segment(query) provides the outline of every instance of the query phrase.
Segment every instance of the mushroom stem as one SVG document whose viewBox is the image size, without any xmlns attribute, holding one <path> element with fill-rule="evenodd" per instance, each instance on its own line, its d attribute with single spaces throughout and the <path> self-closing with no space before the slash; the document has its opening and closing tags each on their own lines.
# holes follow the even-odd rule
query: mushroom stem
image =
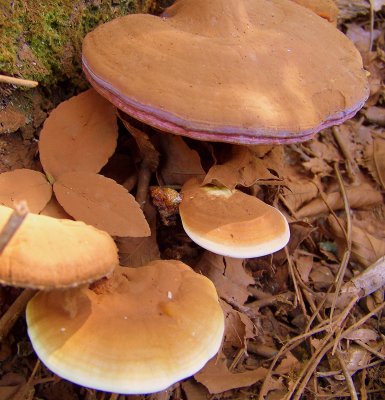
<svg viewBox="0 0 385 400">
<path fill-rule="evenodd" d="M 0 343 L 6 338 L 13 326 L 24 311 L 26 306 L 28 302 L 34 295 L 37 291 L 30 289 L 24 289 L 9 308 L 3 315 L 0 320 Z"/>
<path fill-rule="evenodd" d="M 11 239 L 17 231 L 21 225 L 27 215 L 29 211 L 26 202 L 21 202 L 16 205 L 16 208 L 10 216 L 7 222 L 3 228 L 0 233 L 0 256 Z"/>
<path fill-rule="evenodd" d="M 0 83 L 5 83 L 14 85 L 19 86 L 30 88 L 33 88 L 39 85 L 37 81 L 28 80 L 14 77 L 10 77 L 5 75 L 0 75 Z"/>
</svg>

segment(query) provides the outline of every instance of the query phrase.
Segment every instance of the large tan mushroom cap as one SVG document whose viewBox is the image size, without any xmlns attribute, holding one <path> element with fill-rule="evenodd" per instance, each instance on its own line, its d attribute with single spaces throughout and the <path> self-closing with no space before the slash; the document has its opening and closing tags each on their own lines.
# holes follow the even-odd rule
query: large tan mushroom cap
<svg viewBox="0 0 385 400">
<path fill-rule="evenodd" d="M 0 256 L 0 283 L 23 287 L 46 289 L 70 287 L 96 280 L 110 273 L 118 264 L 117 248 L 112 238 L 106 233 L 83 223 L 69 220 L 61 220 L 41 215 L 29 214 L 25 219 Z M 0 206 L 0 231 L 5 225 L 13 210 L 7 207 Z"/>
<path fill-rule="evenodd" d="M 162 390 L 174 383 L 197 372 L 219 349 L 224 329 L 224 318 L 213 284 L 205 277 L 195 272 L 180 261 L 156 261 L 139 268 L 119 268 L 105 285 L 92 290 L 84 288 L 66 291 L 42 292 L 36 295 L 28 305 L 27 310 L 28 332 L 34 348 L 42 362 L 55 373 L 66 379 L 84 386 L 106 391 L 121 393 L 148 393 Z"/>
<path fill-rule="evenodd" d="M 360 54 L 349 39 L 328 22 L 311 11 L 287 0 L 179 0 L 160 17 L 139 14 L 118 18 L 100 26 L 86 36 L 83 45 L 83 67 L 90 81 L 99 92 L 128 114 L 162 130 L 199 139 L 240 143 L 283 143 L 307 140 L 316 132 L 326 127 L 340 123 L 354 115 L 362 106 L 368 95 L 368 85 Z"/>
<path fill-rule="evenodd" d="M 193 179 L 185 184 L 182 189 L 182 199 L 179 209 L 183 226 L 188 236 L 200 246 L 215 253 L 236 258 L 249 258 L 258 257 L 275 252 L 284 247 L 288 242 L 290 235 L 288 224 L 284 216 L 276 209 L 270 206 L 253 196 L 248 195 L 238 190 L 230 190 L 224 187 L 206 186 L 200 186 L 197 180 Z"/>
</svg>

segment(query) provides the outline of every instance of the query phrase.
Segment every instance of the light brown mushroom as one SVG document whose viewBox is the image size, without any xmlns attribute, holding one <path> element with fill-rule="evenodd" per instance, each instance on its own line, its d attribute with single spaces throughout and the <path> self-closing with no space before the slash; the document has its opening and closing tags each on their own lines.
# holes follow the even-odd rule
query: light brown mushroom
<svg viewBox="0 0 385 400">
<path fill-rule="evenodd" d="M 101 390 L 127 394 L 156 392 L 165 389 L 172 384 L 197 372 L 220 348 L 224 327 L 224 318 L 213 283 L 202 275 L 194 272 L 191 268 L 179 261 L 162 260 L 153 262 L 146 266 L 138 268 L 118 268 L 111 279 L 100 283 L 92 288 L 82 288 L 63 291 L 40 292 L 29 303 L 27 309 L 28 334 L 36 352 L 44 364 L 59 376 L 81 385 Z"/>
<path fill-rule="evenodd" d="M 219 187 L 210 185 L 200 186 L 198 180 L 192 179 L 185 184 L 182 189 L 182 199 L 179 209 L 183 226 L 188 236 L 200 246 L 215 253 L 236 258 L 251 258 L 273 253 L 286 245 L 290 235 L 288 224 L 284 216 L 275 208 L 268 205 L 257 198 L 246 194 L 236 189 L 232 190 L 224 187 Z"/>
<path fill-rule="evenodd" d="M 73 287 L 83 283 L 91 282 L 111 273 L 118 264 L 117 248 L 112 238 L 106 233 L 83 223 L 70 220 L 52 218 L 43 215 L 29 214 L 6 246 L 0 256 L 0 283 L 16 286 L 40 289 L 47 289 Z M 13 211 L 11 208 L 0 206 L 0 232 L 6 224 Z"/>
<path fill-rule="evenodd" d="M 119 18 L 98 27 L 86 36 L 83 45 L 83 68 L 89 81 L 99 92 L 127 114 L 159 129 L 196 139 L 247 144 L 274 143 L 288 143 L 307 140 L 320 130 L 340 123 L 353 116 L 361 108 L 370 93 L 360 54 L 349 39 L 332 25 L 311 11 L 291 1 L 280 0 L 178 0 L 159 17 L 139 14 Z"/>
</svg>

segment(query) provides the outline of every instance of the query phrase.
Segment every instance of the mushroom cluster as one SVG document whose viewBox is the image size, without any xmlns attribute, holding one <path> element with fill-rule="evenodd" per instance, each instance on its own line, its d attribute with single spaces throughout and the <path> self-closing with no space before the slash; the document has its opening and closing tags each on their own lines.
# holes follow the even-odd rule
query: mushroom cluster
<svg viewBox="0 0 385 400">
<path fill-rule="evenodd" d="M 368 84 L 360 55 L 351 42 L 331 24 L 310 10 L 288 0 L 178 0 L 159 17 L 141 14 L 118 18 L 95 29 L 84 38 L 82 60 L 84 73 L 96 91 L 129 116 L 161 131 L 204 141 L 222 142 L 241 146 L 286 144 L 310 140 L 316 132 L 351 118 L 363 105 L 368 95 Z M 116 267 L 111 278 L 101 280 L 93 285 L 62 291 L 41 292 L 34 297 L 27 307 L 28 330 L 33 346 L 41 360 L 58 375 L 88 387 L 122 393 L 148 393 L 161 390 L 199 370 L 219 350 L 224 328 L 223 316 L 215 289 L 210 281 L 179 261 L 157 261 L 136 269 Z M 244 187 L 229 187 L 221 182 L 206 182 L 193 178 L 182 185 L 179 212 L 185 232 L 200 246 L 218 254 L 241 258 L 257 257 L 275 252 L 285 246 L 289 239 L 289 225 L 281 212 L 260 200 Z M 71 187 L 92 178 L 83 171 L 56 172 L 55 154 L 42 162 L 54 177 L 64 176 L 57 186 L 56 194 L 66 196 Z M 42 134 L 42 149 L 50 146 Z M 99 162 L 89 173 L 95 178 Z"/>
<path fill-rule="evenodd" d="M 257 144 L 284 144 L 310 140 L 316 132 L 349 119 L 362 107 L 369 93 L 368 83 L 359 52 L 345 35 L 314 12 L 291 1 L 245 0 L 178 0 L 159 17 L 148 15 L 134 15 L 118 18 L 95 29 L 84 38 L 82 59 L 84 72 L 94 88 L 122 111 L 132 117 L 162 131 L 195 139 L 246 145 Z M 202 191 L 220 208 L 234 215 L 234 220 L 222 219 L 223 213 L 211 214 L 210 224 L 197 230 L 186 219 L 194 219 L 183 210 L 192 209 L 189 195 L 182 196 L 181 219 L 188 235 L 201 246 L 224 255 L 235 255 L 253 257 L 276 251 L 285 246 L 289 238 L 287 225 L 279 211 L 262 206 L 255 198 L 242 197 L 253 204 L 246 219 L 242 201 L 230 202 L 225 190 L 221 188 Z M 254 251 L 238 252 L 233 249 L 241 243 L 243 248 L 249 239 L 256 246 Z M 325 6 L 333 14 L 335 8 L 329 0 L 315 10 L 321 15 Z M 224 244 L 224 235 L 220 232 L 227 232 L 232 239 L 229 249 Z M 266 225 L 273 227 L 263 240 Z M 255 229 L 262 233 L 252 239 Z M 270 235 L 275 229 L 277 235 L 273 240 Z M 239 197 L 235 191 L 231 199 Z M 202 222 L 207 220 L 201 212 Z M 267 245 L 261 250 L 264 239 Z"/>
</svg>

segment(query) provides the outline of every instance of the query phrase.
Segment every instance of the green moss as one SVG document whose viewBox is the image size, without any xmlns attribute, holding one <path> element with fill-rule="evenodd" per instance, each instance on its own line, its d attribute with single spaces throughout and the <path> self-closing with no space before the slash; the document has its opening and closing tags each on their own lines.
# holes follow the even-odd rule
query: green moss
<svg viewBox="0 0 385 400">
<path fill-rule="evenodd" d="M 146 11 L 151 1 L 133 0 L 80 0 L 76 1 L 70 0 L 15 0 L 11 2 L 7 0 L 0 0 L 0 72 L 11 75 L 18 75 L 28 79 L 33 79 L 39 81 L 41 85 L 50 85 L 68 78 L 76 82 L 79 78 L 80 68 L 81 41 L 85 34 L 99 24 L 119 16 L 133 12 Z"/>
</svg>

